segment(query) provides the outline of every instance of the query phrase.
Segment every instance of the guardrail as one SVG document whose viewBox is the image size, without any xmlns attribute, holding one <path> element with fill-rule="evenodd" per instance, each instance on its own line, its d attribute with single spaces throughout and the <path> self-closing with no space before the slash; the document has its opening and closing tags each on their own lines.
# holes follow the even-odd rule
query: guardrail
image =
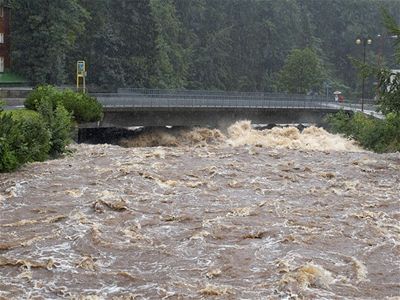
<svg viewBox="0 0 400 300">
<path fill-rule="evenodd" d="M 105 107 L 114 108 L 120 107 L 133 108 L 235 108 L 239 109 L 243 108 L 283 109 L 329 109 L 336 110 L 341 108 L 349 110 L 357 110 L 361 108 L 361 100 L 348 100 L 342 103 L 336 102 L 332 99 L 319 96 L 307 95 L 298 95 L 277 93 L 245 92 L 196 91 L 182 90 L 159 90 L 137 89 L 118 89 L 119 93 L 103 93 L 93 94 Z M 368 109 L 374 110 L 375 101 L 371 100 L 364 100 L 364 106 Z"/>
</svg>

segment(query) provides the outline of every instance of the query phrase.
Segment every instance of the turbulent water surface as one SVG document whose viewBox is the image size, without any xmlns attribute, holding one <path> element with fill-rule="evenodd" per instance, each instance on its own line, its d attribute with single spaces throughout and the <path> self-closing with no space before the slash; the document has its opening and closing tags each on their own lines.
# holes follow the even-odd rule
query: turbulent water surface
<svg viewBox="0 0 400 300">
<path fill-rule="evenodd" d="M 293 128 L 253 131 L 249 123 L 243 122 L 233 126 L 224 134 L 216 130 L 200 129 L 172 134 L 152 132 L 132 141 L 123 141 L 124 147 L 105 145 L 76 145 L 74 154 L 63 159 L 31 164 L 12 174 L 0 174 L 0 299 L 194 299 L 207 298 L 230 299 L 400 299 L 400 219 L 399 202 L 400 154 L 380 155 L 363 151 L 351 142 L 316 128 L 308 128 L 302 133 Z"/>
</svg>

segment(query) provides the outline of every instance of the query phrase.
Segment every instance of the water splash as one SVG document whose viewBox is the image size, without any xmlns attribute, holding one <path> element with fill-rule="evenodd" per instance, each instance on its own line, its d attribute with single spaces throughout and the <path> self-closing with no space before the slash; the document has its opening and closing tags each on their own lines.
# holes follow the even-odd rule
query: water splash
<svg viewBox="0 0 400 300">
<path fill-rule="evenodd" d="M 198 128 L 191 130 L 183 130 L 169 131 L 165 129 L 157 129 L 153 131 L 147 131 L 134 138 L 122 140 L 120 144 L 125 147 L 153 147 L 157 146 L 176 147 L 188 145 L 191 146 L 202 146 L 213 145 L 238 147 L 247 145 L 261 147 L 321 151 L 349 151 L 360 152 L 363 150 L 353 141 L 345 138 L 339 135 L 333 135 L 321 128 L 313 127 L 306 128 L 301 132 L 295 127 L 280 128 L 276 127 L 272 129 L 258 130 L 253 128 L 250 121 L 240 121 L 228 127 L 226 135 L 221 131 L 216 129 Z"/>
</svg>

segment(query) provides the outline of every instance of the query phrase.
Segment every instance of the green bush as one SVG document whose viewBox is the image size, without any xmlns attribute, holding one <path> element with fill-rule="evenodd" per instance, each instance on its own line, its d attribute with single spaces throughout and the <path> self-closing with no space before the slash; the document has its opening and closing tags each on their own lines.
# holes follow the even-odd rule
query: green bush
<svg viewBox="0 0 400 300">
<path fill-rule="evenodd" d="M 40 105 L 44 102 L 49 103 L 54 111 L 61 103 L 74 118 L 78 122 L 93 122 L 101 120 L 102 116 L 102 105 L 94 98 L 86 94 L 73 92 L 72 90 L 65 90 L 61 91 L 52 86 L 39 86 L 29 95 L 24 104 L 27 109 L 38 110 Z"/>
<path fill-rule="evenodd" d="M 86 94 L 81 93 L 77 93 L 70 90 L 65 90 L 62 94 L 62 103 L 68 112 L 72 113 L 75 119 L 78 123 L 87 122 L 93 122 L 101 120 L 102 116 L 102 105 L 94 98 Z"/>
<path fill-rule="evenodd" d="M 0 101 L 0 172 L 11 171 L 28 162 L 46 160 L 49 155 L 56 156 L 65 152 L 67 146 L 71 141 L 73 122 L 73 114 L 78 122 L 91 122 L 100 120 L 102 116 L 102 106 L 93 98 L 87 95 L 76 93 L 70 90 L 60 91 L 51 86 L 42 86 L 35 89 L 29 96 L 25 102 L 25 106 L 30 110 L 17 110 L 10 112 L 2 112 L 2 105 Z"/>
<path fill-rule="evenodd" d="M 41 102 L 38 107 L 38 111 L 45 121 L 46 125 L 50 132 L 50 147 L 49 151 L 52 156 L 55 156 L 61 154 L 65 151 L 65 147 L 69 144 L 71 140 L 72 126 L 72 118 L 70 113 L 60 104 L 54 110 L 51 102 Z"/>
<path fill-rule="evenodd" d="M 33 110 L 37 111 L 42 102 L 46 102 L 51 103 L 52 107 L 55 108 L 61 100 L 61 92 L 54 87 L 49 85 L 43 85 L 45 86 L 40 86 L 33 90 L 29 95 L 25 101 L 24 104 L 27 109 Z"/>
<path fill-rule="evenodd" d="M 10 114 L 1 113 L 0 116 L 0 172 L 4 172 L 11 171 L 15 169 L 22 164 L 18 161 L 16 150 L 13 146 L 19 137 L 15 135 L 20 131 L 14 129 L 17 127 L 17 123 L 13 120 Z"/>
<path fill-rule="evenodd" d="M 50 152 L 53 156 L 61 154 L 65 152 L 67 146 L 71 141 L 72 126 L 71 115 L 62 105 L 58 105 L 54 112 L 54 116 L 51 125 L 50 123 L 51 135 L 51 147 Z"/>
<path fill-rule="evenodd" d="M 12 117 L 17 123 L 18 130 L 21 132 L 20 138 L 18 142 L 19 146 L 16 145 L 18 157 L 21 162 L 43 161 L 47 159 L 50 148 L 50 143 L 51 133 L 43 117 L 37 112 L 26 110 L 17 110 L 12 112 Z"/>
<path fill-rule="evenodd" d="M 20 166 L 20 164 L 15 153 L 16 152 L 11 149 L 11 147 L 7 142 L 6 138 L 0 138 L 0 172 L 8 172 L 14 170 L 18 167 Z"/>
<path fill-rule="evenodd" d="M 328 115 L 327 120 L 328 123 L 330 127 L 330 131 L 334 133 L 338 133 L 347 135 L 347 136 L 351 135 L 352 130 L 351 123 L 352 116 L 342 110 L 335 114 Z"/>
<path fill-rule="evenodd" d="M 5 113 L 0 113 L 0 172 L 6 172 L 14 170 L 25 163 L 36 161 L 43 161 L 49 157 L 49 155 L 56 156 L 65 152 L 66 146 L 70 143 L 71 139 L 72 120 L 70 115 L 62 105 L 58 105 L 54 111 L 50 102 L 42 102 L 38 107 L 39 112 L 27 110 L 18 110 Z"/>
<path fill-rule="evenodd" d="M 385 120 L 376 119 L 365 115 L 361 113 L 357 113 L 352 116 L 347 115 L 343 112 L 338 112 L 340 113 L 328 117 L 328 122 L 330 125 L 330 129 L 335 133 L 341 133 L 358 141 L 360 145 L 367 149 L 380 153 L 387 152 L 393 152 L 400 151 L 400 115 L 396 114 L 388 114 Z"/>
<path fill-rule="evenodd" d="M 385 138 L 387 146 L 387 151 L 390 152 L 400 152 L 400 114 L 389 113 L 386 117 L 385 124 L 384 138 Z"/>
<path fill-rule="evenodd" d="M 27 162 L 40 161 L 47 159 L 50 148 L 50 133 L 43 118 L 37 112 L 22 110 L 5 113 L 0 114 L 0 172 L 9 171 L 16 169 L 21 165 Z"/>
</svg>

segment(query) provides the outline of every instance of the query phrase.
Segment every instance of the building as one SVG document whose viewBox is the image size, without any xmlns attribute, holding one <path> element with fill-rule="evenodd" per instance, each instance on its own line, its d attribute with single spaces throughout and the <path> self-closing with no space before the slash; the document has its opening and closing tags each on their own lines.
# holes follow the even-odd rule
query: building
<svg viewBox="0 0 400 300">
<path fill-rule="evenodd" d="M 3 73 L 11 68 L 11 58 L 10 51 L 11 53 L 10 40 L 10 24 L 11 10 L 8 5 L 1 5 L 0 8 L 0 73 Z"/>
</svg>

